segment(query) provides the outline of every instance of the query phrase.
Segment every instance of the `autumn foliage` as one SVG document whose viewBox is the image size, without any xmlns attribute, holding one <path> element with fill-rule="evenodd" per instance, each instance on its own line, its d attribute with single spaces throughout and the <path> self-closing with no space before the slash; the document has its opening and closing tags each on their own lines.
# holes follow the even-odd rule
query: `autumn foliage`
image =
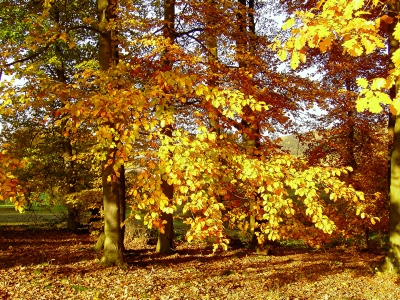
<svg viewBox="0 0 400 300">
<path fill-rule="evenodd" d="M 2 23 L 1 64 L 4 73 L 24 83 L 2 84 L 0 109 L 5 125 L 19 111 L 25 111 L 28 119 L 34 110 L 43 113 L 44 126 L 58 132 L 57 138 L 64 146 L 58 155 L 66 180 L 57 182 L 70 197 L 98 187 L 99 177 L 103 176 L 102 182 L 106 222 L 118 229 L 125 221 L 106 219 L 115 211 L 108 206 L 107 197 L 121 197 L 126 193 L 133 218 L 142 219 L 146 226 L 164 231 L 165 223 L 164 215 L 182 212 L 189 229 L 185 237 L 188 242 L 215 237 L 215 248 L 228 248 L 227 227 L 254 233 L 258 242 L 300 239 L 312 246 L 327 242 L 334 237 L 356 234 L 379 223 L 386 190 L 384 175 L 377 184 L 375 173 L 383 174 L 385 163 L 381 119 L 365 114 L 352 115 L 352 124 L 347 126 L 350 112 L 367 108 L 376 113 L 382 110 L 379 103 L 390 104 L 397 111 L 397 104 L 386 93 L 396 78 L 397 68 L 385 77 L 361 79 L 357 73 L 350 79 L 360 85 L 360 99 L 354 103 L 355 91 L 342 92 L 343 84 L 332 79 L 341 66 L 331 66 L 339 55 L 327 59 L 312 51 L 316 48 L 324 54 L 334 49 L 334 37 L 340 35 L 345 55 L 357 56 L 374 53 L 385 45 L 381 32 L 383 23 L 390 24 L 390 17 L 362 18 L 364 1 L 353 1 L 343 9 L 334 0 L 318 2 L 316 9 L 323 8 L 321 13 L 308 10 L 298 12 L 283 25 L 282 30 L 292 30 L 289 37 L 276 38 L 277 30 L 271 34 L 274 19 L 266 17 L 266 8 L 251 1 L 165 1 L 164 9 L 158 2 L 102 0 L 95 5 L 89 1 L 45 1 L 45 6 L 16 7 L 11 4 L 1 8 L 11 16 L 18 29 L 14 35 L 7 24 Z M 301 131 L 295 120 L 315 105 L 330 112 L 319 124 L 320 130 L 329 119 L 333 127 L 318 132 L 323 140 L 306 140 L 310 147 L 306 157 L 295 157 L 280 149 L 278 136 Z M 296 69 L 312 55 L 317 58 L 314 66 L 326 69 L 331 83 L 327 88 L 321 81 L 302 77 L 296 72 L 283 70 L 282 65 L 289 55 L 291 68 Z M 16 162 L 0 154 L 2 192 L 19 206 L 16 172 L 12 173 Z M 125 185 L 124 169 L 134 173 L 133 179 Z M 173 187 L 173 198 L 164 194 L 166 185 Z M 348 139 L 330 139 L 327 135 L 338 136 L 346 133 Z M 339 115 L 344 106 L 347 116 Z M 374 156 L 373 165 L 366 160 Z M 353 62 L 343 59 L 351 67 Z"/>
</svg>

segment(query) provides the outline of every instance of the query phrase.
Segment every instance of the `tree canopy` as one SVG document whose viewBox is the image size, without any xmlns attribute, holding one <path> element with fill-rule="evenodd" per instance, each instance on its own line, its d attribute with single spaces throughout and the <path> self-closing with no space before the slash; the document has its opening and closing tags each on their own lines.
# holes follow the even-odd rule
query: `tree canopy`
<svg viewBox="0 0 400 300">
<path fill-rule="evenodd" d="M 389 89 L 397 79 L 397 53 L 393 53 L 394 70 L 386 71 L 385 56 L 378 50 L 386 45 L 383 27 L 394 22 L 393 16 L 377 15 L 382 2 L 346 1 L 321 1 L 311 10 L 313 3 L 293 1 L 286 5 L 264 1 L 134 1 L 98 0 L 96 4 L 91 1 L 10 1 L 1 4 L 0 69 L 13 79 L 1 83 L 0 111 L 7 134 L 1 145 L 1 191 L 20 207 L 32 188 L 32 180 L 23 179 L 22 173 L 34 180 L 34 189 L 43 192 L 50 185 L 57 185 L 59 193 L 70 194 L 102 186 L 105 220 L 104 265 L 122 262 L 121 229 L 124 223 L 126 198 L 134 218 L 142 219 L 149 228 L 159 228 L 161 236 L 170 230 L 172 215 L 182 208 L 186 222 L 190 227 L 186 236 L 187 241 L 215 237 L 215 248 L 227 248 L 226 228 L 231 227 L 251 232 L 259 243 L 269 240 L 300 239 L 315 247 L 335 236 L 355 234 L 354 228 L 369 228 L 378 222 L 386 187 L 371 184 L 377 171 L 381 182 L 386 182 L 386 152 L 382 147 L 384 118 L 355 112 L 368 108 L 373 112 L 381 112 L 380 103 L 388 104 L 396 112 L 398 102 L 381 89 Z M 298 158 L 281 149 L 279 136 L 295 132 L 310 147 L 307 155 Z M 279 29 L 273 16 L 267 15 L 271 7 L 288 13 L 302 8 Z M 283 63 L 289 52 L 291 68 L 317 69 L 325 78 L 305 78 L 301 72 L 288 70 Z M 313 124 L 324 129 L 314 136 L 311 131 L 302 135 L 302 128 Z M 309 111 L 313 106 L 329 113 L 312 118 Z M 352 57 L 364 54 L 373 56 L 365 63 Z M 137 170 L 134 180 L 128 181 L 125 170 Z M 377 163 L 369 166 L 365 159 L 371 155 Z M 339 136 L 344 132 L 347 138 L 329 139 L 329 135 Z M 343 54 L 337 45 L 343 45 Z M 361 97 L 355 101 L 357 91 Z"/>
</svg>

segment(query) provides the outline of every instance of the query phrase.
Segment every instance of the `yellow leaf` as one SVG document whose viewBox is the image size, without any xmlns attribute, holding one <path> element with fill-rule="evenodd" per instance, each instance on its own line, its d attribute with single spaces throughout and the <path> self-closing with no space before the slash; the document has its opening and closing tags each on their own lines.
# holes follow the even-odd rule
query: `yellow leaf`
<svg viewBox="0 0 400 300">
<path fill-rule="evenodd" d="M 187 240 L 189 243 L 193 240 L 193 236 L 192 235 L 188 235 L 190 236 L 187 236 Z"/>
<path fill-rule="evenodd" d="M 188 187 L 186 186 L 180 186 L 180 188 L 179 188 L 181 193 L 183 193 L 184 194 L 188 192 Z"/>
<path fill-rule="evenodd" d="M 330 200 L 336 201 L 337 199 L 337 195 L 335 193 L 331 193 L 330 196 Z"/>
<path fill-rule="evenodd" d="M 290 64 L 292 69 L 294 70 L 298 68 L 300 61 L 299 53 L 295 51 L 292 53 L 291 62 Z"/>
<path fill-rule="evenodd" d="M 376 78 L 374 79 L 373 79 L 371 87 L 372 90 L 380 90 L 382 88 L 386 86 L 386 80 L 383 78 Z"/>
<path fill-rule="evenodd" d="M 285 61 L 287 58 L 287 52 L 284 50 L 279 50 L 277 56 L 278 54 L 278 58 L 282 61 Z"/>
<path fill-rule="evenodd" d="M 359 78 L 358 80 L 357 78 L 357 83 L 360 87 L 365 88 L 369 87 L 368 86 L 368 81 L 364 78 Z"/>
<path fill-rule="evenodd" d="M 394 30 L 393 35 L 393 36 L 396 40 L 400 41 L 400 23 L 397 23 Z"/>
<path fill-rule="evenodd" d="M 398 67 L 400 66 L 400 49 L 397 49 L 392 55 L 391 59 L 395 66 Z"/>
<path fill-rule="evenodd" d="M 287 30 L 291 28 L 295 25 L 295 19 L 293 18 L 288 19 L 284 24 L 283 24 L 281 28 L 283 29 L 281 30 Z"/>
</svg>

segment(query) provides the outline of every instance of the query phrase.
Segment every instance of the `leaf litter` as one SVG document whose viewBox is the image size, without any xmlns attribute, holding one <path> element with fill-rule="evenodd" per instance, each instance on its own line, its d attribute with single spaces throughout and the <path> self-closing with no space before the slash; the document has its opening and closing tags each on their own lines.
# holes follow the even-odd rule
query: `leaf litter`
<svg viewBox="0 0 400 300">
<path fill-rule="evenodd" d="M 363 252 L 354 247 L 344 248 L 333 248 L 324 250 L 298 249 L 279 247 L 273 250 L 275 255 L 266 255 L 256 254 L 248 249 L 230 249 L 225 252 L 212 253 L 205 243 L 179 244 L 174 255 L 164 255 L 156 254 L 153 246 L 128 244 L 126 258 L 127 268 L 116 267 L 106 268 L 99 264 L 100 255 L 91 250 L 96 238 L 83 234 L 73 234 L 63 230 L 0 230 L 0 299 L 7 299 L 386 299 L 400 299 L 399 277 L 383 274 L 375 274 L 374 269 L 385 256 L 385 251 Z"/>
</svg>

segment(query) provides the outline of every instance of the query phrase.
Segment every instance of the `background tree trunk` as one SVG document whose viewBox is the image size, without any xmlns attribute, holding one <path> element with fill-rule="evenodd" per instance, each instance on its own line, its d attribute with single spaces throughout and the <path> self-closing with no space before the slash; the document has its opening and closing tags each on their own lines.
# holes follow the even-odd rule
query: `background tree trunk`
<svg viewBox="0 0 400 300">
<path fill-rule="evenodd" d="M 392 115 L 389 118 L 389 134 L 393 136 L 393 142 L 390 153 L 390 191 L 389 195 L 390 199 L 390 236 L 389 249 L 383 265 L 382 270 L 389 273 L 400 273 L 400 117 Z M 396 1 L 388 4 L 389 15 L 393 17 L 393 23 L 388 25 L 389 43 L 389 55 L 391 56 L 399 47 L 399 43 L 393 36 L 395 27 L 398 21 L 397 17 L 400 12 L 399 5 L 399 1 Z M 394 87 L 390 90 L 390 95 L 393 100 L 399 92 L 400 80 L 398 79 Z M 390 69 L 392 69 L 394 65 L 390 64 Z"/>
</svg>

